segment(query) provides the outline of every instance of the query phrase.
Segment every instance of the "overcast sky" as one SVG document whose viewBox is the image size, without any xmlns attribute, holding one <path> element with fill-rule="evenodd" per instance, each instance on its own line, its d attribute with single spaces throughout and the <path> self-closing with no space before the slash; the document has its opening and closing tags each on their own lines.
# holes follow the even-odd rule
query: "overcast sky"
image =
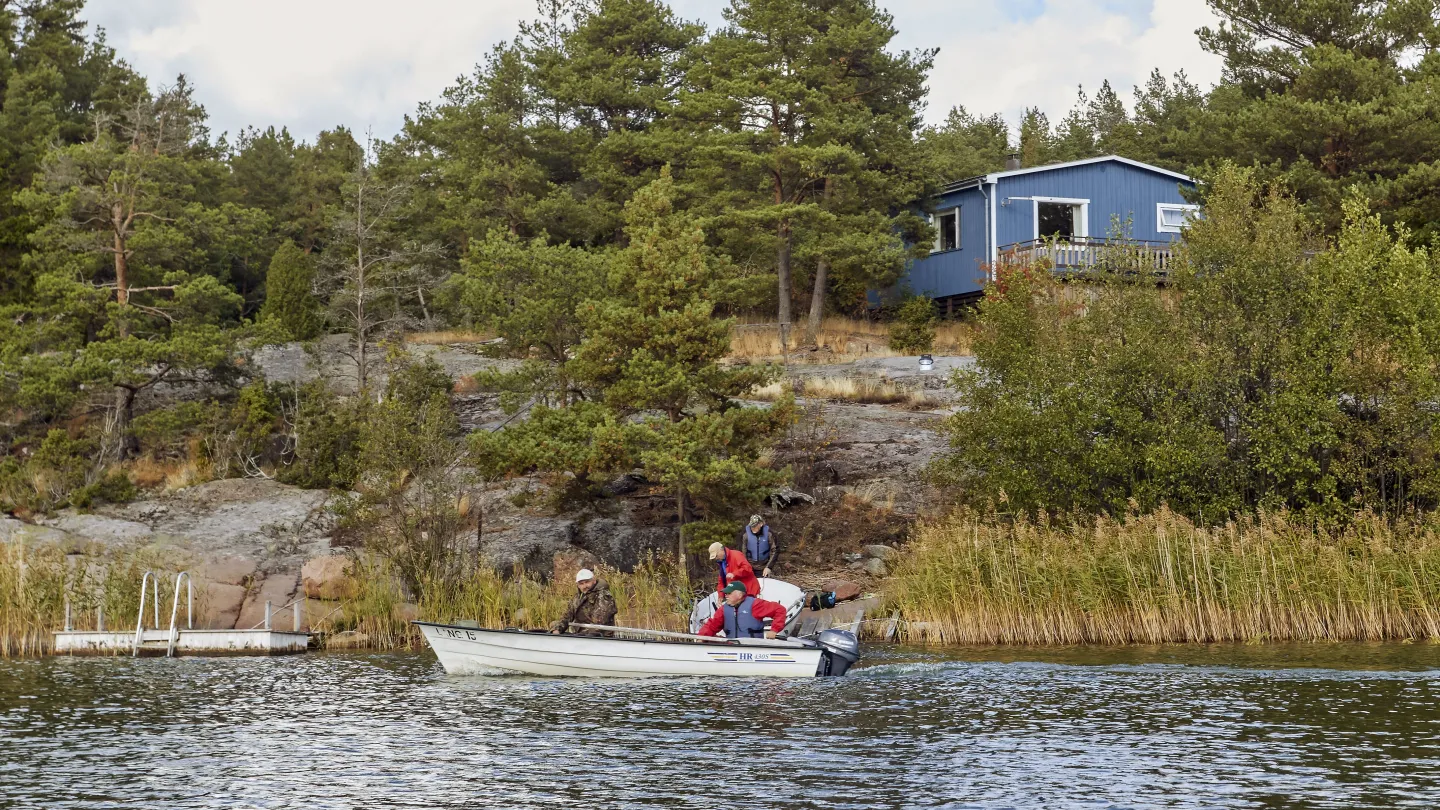
<svg viewBox="0 0 1440 810">
<path fill-rule="evenodd" d="M 212 131 L 234 133 L 246 126 L 287 126 L 297 138 L 311 140 L 318 131 L 341 124 L 388 139 L 421 101 L 435 99 L 458 75 L 467 74 L 494 44 L 515 35 L 519 21 L 534 16 L 534 0 L 244 0 L 91 0 L 86 11 L 90 22 L 105 29 L 113 47 L 155 84 L 169 84 L 179 72 L 187 75 L 210 114 Z M 1013 125 L 1024 106 L 1038 105 L 1056 121 L 1072 106 L 1078 84 L 1091 91 L 1107 78 L 1128 102 L 1131 88 L 1157 67 L 1167 74 L 1183 69 L 1204 88 L 1219 80 L 1220 61 L 1199 48 L 1193 30 L 1214 20 L 1203 0 L 880 0 L 895 18 L 898 48 L 941 48 L 930 81 L 929 121 L 939 121 L 957 103 L 977 113 L 1002 112 Z M 684 17 L 718 27 L 723 0 L 673 0 L 672 6 Z"/>
</svg>

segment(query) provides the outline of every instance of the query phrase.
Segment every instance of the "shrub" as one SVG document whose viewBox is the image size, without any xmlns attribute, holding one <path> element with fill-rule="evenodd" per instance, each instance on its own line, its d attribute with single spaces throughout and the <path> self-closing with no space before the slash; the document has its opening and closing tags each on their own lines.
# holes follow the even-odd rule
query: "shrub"
<svg viewBox="0 0 1440 810">
<path fill-rule="evenodd" d="M 912 354 L 918 354 L 932 351 L 936 335 L 936 327 L 938 316 L 932 299 L 921 296 L 916 296 L 908 299 L 897 308 L 894 319 L 889 330 L 889 345 L 892 350 Z"/>
<path fill-rule="evenodd" d="M 313 287 L 315 270 L 312 258 L 293 243 L 287 241 L 280 245 L 271 259 L 266 282 L 266 297 L 261 310 L 261 319 L 279 324 L 294 340 L 307 340 L 318 336 L 323 325 Z"/>
<path fill-rule="evenodd" d="M 365 401 L 335 399 L 318 384 L 301 390 L 295 429 L 295 443 L 291 462 L 279 475 L 280 481 L 307 488 L 348 489 L 354 485 L 360 470 L 359 459 L 366 405 Z"/>
</svg>

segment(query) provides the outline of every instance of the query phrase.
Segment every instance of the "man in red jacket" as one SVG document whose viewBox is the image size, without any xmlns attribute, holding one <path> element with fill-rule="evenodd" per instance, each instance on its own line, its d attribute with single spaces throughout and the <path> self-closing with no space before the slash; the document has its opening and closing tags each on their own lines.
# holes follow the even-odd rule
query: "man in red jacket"
<svg viewBox="0 0 1440 810">
<path fill-rule="evenodd" d="M 787 610 L 780 604 L 748 595 L 744 586 L 739 583 L 732 583 L 724 589 L 724 600 L 714 615 L 702 625 L 698 634 L 704 636 L 719 635 L 722 630 L 727 638 L 765 638 L 774 639 L 784 628 Z M 773 622 L 767 630 L 764 624 L 766 618 Z"/>
<path fill-rule="evenodd" d="M 743 552 L 727 548 L 717 541 L 709 546 L 709 558 L 718 563 L 719 573 L 716 592 L 722 594 L 727 586 L 737 582 L 745 586 L 747 594 L 751 596 L 758 596 L 760 592 L 760 584 Z"/>
</svg>

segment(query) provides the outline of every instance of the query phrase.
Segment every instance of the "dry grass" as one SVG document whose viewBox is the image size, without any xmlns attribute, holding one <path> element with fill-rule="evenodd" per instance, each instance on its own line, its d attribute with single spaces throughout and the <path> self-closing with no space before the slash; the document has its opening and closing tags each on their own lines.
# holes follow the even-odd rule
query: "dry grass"
<svg viewBox="0 0 1440 810">
<path fill-rule="evenodd" d="M 958 644 L 1102 644 L 1306 640 L 1440 639 L 1440 534 L 1434 526 L 1394 526 L 1374 516 L 1360 516 L 1343 532 L 1329 533 L 1279 513 L 1220 527 L 1200 527 L 1168 511 L 1122 520 L 1098 519 L 1092 524 L 1019 521 L 1010 523 L 968 513 L 918 528 L 917 539 L 889 582 L 889 606 L 904 613 L 909 639 Z"/>
<path fill-rule="evenodd" d="M 870 377 L 801 377 L 801 395 L 806 397 L 863 404 L 905 404 L 911 407 L 926 408 L 936 405 L 923 390 L 900 387 L 889 381 Z M 773 401 L 780 398 L 790 383 L 779 381 L 755 390 L 751 396 L 764 401 Z"/>
<path fill-rule="evenodd" d="M 97 621 L 97 607 L 103 606 L 106 628 L 132 628 L 139 606 L 139 588 L 144 570 L 160 571 L 161 604 L 170 599 L 174 572 L 139 552 L 108 557 L 82 555 L 77 564 L 68 559 L 64 549 L 53 545 L 30 547 L 21 542 L 0 543 L 0 657 L 49 654 L 53 643 L 53 631 L 63 629 L 66 601 L 70 603 L 72 628 L 95 629 Z"/>
<path fill-rule="evenodd" d="M 494 335 L 466 330 L 438 330 L 440 331 L 417 332 L 405 335 L 404 342 L 411 344 L 438 345 L 447 344 L 470 344 L 483 342 L 493 339 Z"/>
<path fill-rule="evenodd" d="M 904 356 L 904 353 L 891 350 L 888 344 L 888 323 L 842 318 L 825 318 L 812 344 L 821 350 L 812 352 L 802 326 L 791 329 L 788 341 L 791 363 L 829 363 L 850 362 L 862 358 Z M 732 329 L 730 359 L 754 361 L 778 358 L 783 355 L 778 324 L 770 323 L 740 323 Z M 974 326 L 965 322 L 946 321 L 938 325 L 933 353 L 943 355 L 970 355 Z"/>
<path fill-rule="evenodd" d="M 413 618 L 444 622 L 467 618 L 490 628 L 517 627 L 540 629 L 561 617 L 575 589 L 569 583 L 545 583 L 517 568 L 508 578 L 486 568 L 463 580 L 431 583 L 423 589 L 416 612 L 407 611 L 402 592 L 393 578 L 387 575 L 381 565 L 361 560 L 352 569 L 356 588 L 351 598 L 343 602 L 341 611 L 316 627 L 342 644 L 360 642 L 366 647 L 385 649 L 423 646 L 422 637 L 408 619 Z M 692 601 L 687 584 L 673 580 L 673 565 L 651 560 L 629 574 L 603 568 L 599 572 L 614 594 L 619 608 L 618 625 L 658 629 L 685 630 Z"/>
<path fill-rule="evenodd" d="M 132 483 L 139 489 L 170 492 L 199 483 L 206 479 L 205 471 L 209 467 L 197 461 L 192 453 L 190 457 L 171 459 L 157 459 L 146 456 L 127 463 L 125 469 Z"/>
</svg>

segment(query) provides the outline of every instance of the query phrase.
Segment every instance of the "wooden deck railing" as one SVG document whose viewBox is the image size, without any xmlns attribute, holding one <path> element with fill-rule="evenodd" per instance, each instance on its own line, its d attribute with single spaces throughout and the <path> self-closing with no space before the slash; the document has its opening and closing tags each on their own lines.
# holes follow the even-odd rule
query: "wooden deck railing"
<svg viewBox="0 0 1440 810">
<path fill-rule="evenodd" d="M 1047 264 L 1056 272 L 1082 272 L 1104 269 L 1127 271 L 1146 270 L 1161 274 L 1167 273 L 1172 253 L 1173 244 L 1169 242 L 1091 238 L 1077 238 L 1067 242 L 1038 239 L 1001 246 L 998 253 L 1000 264 L 1009 266 Z"/>
</svg>

